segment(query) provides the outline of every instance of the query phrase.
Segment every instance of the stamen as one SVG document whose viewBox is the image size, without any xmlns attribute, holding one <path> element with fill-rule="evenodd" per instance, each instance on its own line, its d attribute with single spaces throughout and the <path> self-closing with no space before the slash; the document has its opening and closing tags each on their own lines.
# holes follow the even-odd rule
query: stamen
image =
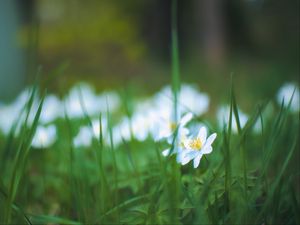
<svg viewBox="0 0 300 225">
<path fill-rule="evenodd" d="M 172 122 L 170 122 L 169 125 L 170 128 L 173 132 L 176 128 L 176 123 Z"/>
<path fill-rule="evenodd" d="M 192 139 L 189 144 L 189 147 L 196 150 L 200 150 L 202 146 L 202 142 L 201 142 L 200 138 L 194 138 L 196 139 Z"/>
</svg>

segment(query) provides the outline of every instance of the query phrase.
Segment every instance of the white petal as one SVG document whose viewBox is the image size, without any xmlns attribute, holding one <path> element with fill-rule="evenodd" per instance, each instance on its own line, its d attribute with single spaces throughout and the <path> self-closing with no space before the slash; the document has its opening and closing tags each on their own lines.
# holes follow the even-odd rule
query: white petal
<svg viewBox="0 0 300 225">
<path fill-rule="evenodd" d="M 185 155 L 183 151 L 179 152 L 178 152 L 176 157 L 176 161 L 179 163 L 181 163 L 185 157 Z"/>
<path fill-rule="evenodd" d="M 206 142 L 207 135 L 207 131 L 205 126 L 202 126 L 200 129 L 200 130 L 197 137 L 200 138 L 201 142 L 204 143 Z"/>
<path fill-rule="evenodd" d="M 194 150 L 187 152 L 186 155 L 192 159 L 196 157 L 198 154 L 199 156 L 199 151 L 192 151 Z"/>
<path fill-rule="evenodd" d="M 181 118 L 180 123 L 181 126 L 184 126 L 192 119 L 193 115 L 192 113 L 187 113 L 186 115 Z"/>
<path fill-rule="evenodd" d="M 182 150 L 178 151 L 176 159 L 178 163 L 181 163 L 183 165 L 187 164 L 191 159 L 192 161 L 192 158 L 188 156 L 190 155 L 186 154 L 190 152 L 189 150 L 184 150 L 180 149 Z"/>
<path fill-rule="evenodd" d="M 201 153 L 204 154 L 208 154 L 212 152 L 213 148 L 211 146 L 208 146 L 204 147 L 202 150 L 201 148 Z"/>
<path fill-rule="evenodd" d="M 187 150 L 191 150 L 190 143 L 191 143 L 191 139 L 190 139 L 186 138 L 188 139 L 183 140 L 183 144 L 184 146 Z"/>
<path fill-rule="evenodd" d="M 172 145 L 174 137 L 173 136 L 173 135 L 170 136 L 166 138 L 168 144 Z"/>
<path fill-rule="evenodd" d="M 188 157 L 183 157 L 185 158 L 182 158 L 180 163 L 182 164 L 180 165 L 184 165 L 183 166 L 189 163 L 192 159 Z"/>
<path fill-rule="evenodd" d="M 167 149 L 163 151 L 162 154 L 162 155 L 166 157 L 167 156 L 169 155 L 170 151 L 170 149 Z"/>
<path fill-rule="evenodd" d="M 196 157 L 195 157 L 194 161 L 193 165 L 194 163 L 194 168 L 197 168 L 199 165 L 200 161 L 202 157 L 202 154 L 200 154 Z"/>
<path fill-rule="evenodd" d="M 213 134 L 209 136 L 205 143 L 205 144 L 204 148 L 211 145 L 217 136 L 216 132 L 215 134 L 214 132 Z"/>
<path fill-rule="evenodd" d="M 181 137 L 185 137 L 189 134 L 189 130 L 186 128 L 182 127 L 180 128 L 179 128 L 178 132 L 178 136 Z"/>
<path fill-rule="evenodd" d="M 161 140 L 159 139 L 167 138 L 171 136 L 172 136 L 172 132 L 169 128 L 165 127 L 161 127 L 163 128 L 158 132 L 158 136 L 157 136 L 156 140 Z"/>
</svg>

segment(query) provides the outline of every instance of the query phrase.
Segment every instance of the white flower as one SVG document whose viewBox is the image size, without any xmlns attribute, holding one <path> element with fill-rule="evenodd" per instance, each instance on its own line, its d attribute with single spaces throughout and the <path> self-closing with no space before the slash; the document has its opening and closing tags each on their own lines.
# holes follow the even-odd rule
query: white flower
<svg viewBox="0 0 300 225">
<path fill-rule="evenodd" d="M 204 154 L 208 154 L 212 152 L 213 148 L 211 146 L 218 134 L 214 133 L 207 138 L 207 131 L 205 127 L 203 127 L 205 126 L 201 127 L 199 132 L 196 137 L 188 138 L 183 141 L 184 147 L 181 153 L 180 160 L 180 164 L 184 165 L 193 160 L 193 164 L 194 168 L 198 168 L 201 159 Z"/>
<path fill-rule="evenodd" d="M 123 140 L 127 141 L 131 140 L 132 136 L 135 138 L 139 141 L 144 141 L 147 137 L 149 133 L 149 127 L 147 123 L 149 121 L 141 114 L 136 114 L 130 119 L 127 117 L 122 118 L 122 119 L 113 129 L 113 141 L 115 146 L 122 144 Z"/>
<path fill-rule="evenodd" d="M 131 126 L 133 135 L 139 140 L 143 140 L 147 137 L 149 133 L 153 136 L 154 140 L 167 139 L 170 143 L 176 127 L 180 128 L 186 125 L 191 119 L 193 114 L 200 115 L 208 110 L 209 100 L 207 95 L 199 92 L 193 87 L 189 85 L 182 85 L 178 97 L 177 113 L 176 118 L 182 118 L 178 121 L 175 117 L 173 95 L 170 85 L 165 87 L 151 98 L 138 103 L 135 112 L 132 117 Z"/>
<path fill-rule="evenodd" d="M 11 103 L 7 105 L 2 105 L 0 108 L 0 128 L 5 135 L 7 135 L 10 131 L 14 123 L 18 122 L 18 126 L 16 129 L 15 134 L 17 134 L 20 132 L 20 128 L 25 118 L 24 107 L 29 99 L 29 97 L 32 91 L 32 88 L 26 88 L 26 89 L 22 91 L 16 99 Z M 32 111 L 29 116 L 29 121 L 27 122 L 32 122 L 35 114 Z M 35 101 L 34 100 L 32 108 L 37 108 L 37 102 Z"/>
<path fill-rule="evenodd" d="M 98 94 L 96 98 L 97 104 L 99 105 L 98 114 L 99 112 L 106 113 L 107 111 L 107 105 L 109 109 L 109 112 L 113 112 L 117 110 L 120 106 L 121 105 L 121 101 L 119 96 L 116 92 L 110 91 L 104 91 L 106 92 L 102 92 L 99 96 Z"/>
<path fill-rule="evenodd" d="M 73 142 L 74 146 L 77 148 L 82 147 L 86 147 L 91 146 L 93 138 L 99 140 L 100 136 L 100 122 L 98 119 L 94 119 L 92 122 L 92 127 L 88 126 L 86 126 L 80 127 L 80 129 L 77 135 L 74 137 Z M 102 117 L 101 120 L 102 126 L 103 138 L 106 138 L 106 133 L 105 133 L 107 126 L 107 121 L 105 117 Z"/>
<path fill-rule="evenodd" d="M 220 106 L 217 112 L 217 117 L 218 123 L 220 128 L 223 128 L 224 125 L 228 126 L 229 122 L 230 108 L 229 106 Z M 243 128 L 247 122 L 248 120 L 248 116 L 240 110 L 238 110 L 240 126 Z M 233 112 L 232 114 L 232 130 L 235 134 L 236 133 L 238 132 L 237 123 Z"/>
<path fill-rule="evenodd" d="M 204 93 L 199 92 L 196 88 L 190 85 L 182 85 L 179 96 L 179 104 L 187 108 L 186 110 L 190 111 L 199 116 L 203 114 L 208 111 L 210 101 L 208 95 Z"/>
<path fill-rule="evenodd" d="M 139 101 L 136 106 L 134 113 L 131 118 L 131 126 L 132 132 L 134 136 L 137 140 L 141 141 L 145 140 L 148 136 L 150 133 L 151 135 L 156 137 L 157 135 L 160 120 L 161 116 L 161 111 L 159 107 L 158 109 L 152 100 L 153 99 L 143 99 L 143 101 Z"/>
<path fill-rule="evenodd" d="M 115 146 L 116 146 L 122 143 L 122 139 L 128 141 L 131 139 L 131 135 L 139 141 L 145 141 L 151 131 L 151 128 L 155 122 L 155 120 L 148 111 L 136 111 L 130 119 L 127 117 L 123 117 L 119 123 L 113 128 L 113 138 Z"/>
<path fill-rule="evenodd" d="M 194 86 L 183 84 L 180 89 L 179 93 L 178 94 L 178 110 L 183 113 L 190 112 L 191 112 L 196 115 L 199 116 L 203 114 L 208 111 L 209 105 L 209 98 L 207 94 L 199 92 Z M 153 97 L 153 101 L 156 106 L 162 106 L 162 105 L 166 107 L 172 108 L 173 104 L 173 94 L 170 86 L 166 86 L 159 92 Z"/>
<path fill-rule="evenodd" d="M 150 129 L 151 124 L 151 120 L 146 117 L 146 115 L 138 114 L 134 114 L 134 115 L 131 120 L 131 126 L 133 135 L 137 140 L 142 141 L 146 140 L 146 139 L 148 136 Z"/>
<path fill-rule="evenodd" d="M 98 116 L 100 112 L 105 113 L 107 112 L 107 106 L 109 107 L 109 111 L 112 112 L 118 109 L 120 105 L 120 99 L 118 95 L 114 92 L 104 92 L 97 96 L 93 89 L 90 85 L 84 83 L 80 83 L 72 88 L 69 93 L 69 94 L 65 99 L 65 103 L 67 114 L 70 118 L 81 118 L 85 116 L 85 111 L 90 116 Z"/>
<path fill-rule="evenodd" d="M 217 115 L 218 124 L 220 128 L 223 128 L 224 126 L 228 126 L 229 122 L 230 108 L 229 106 L 222 106 L 218 108 Z M 241 128 L 242 130 L 244 127 L 249 119 L 247 114 L 246 114 L 239 109 L 238 110 L 239 120 Z M 252 128 L 252 132 L 255 134 L 259 134 L 261 132 L 262 128 L 260 118 L 257 118 L 256 122 L 255 123 Z M 236 134 L 237 132 L 238 134 L 238 128 L 236 119 L 234 114 L 232 111 L 232 132 Z"/>
<path fill-rule="evenodd" d="M 279 105 L 281 105 L 283 100 L 284 102 L 284 106 L 288 106 L 289 103 L 292 98 L 290 109 L 293 112 L 298 112 L 300 108 L 300 98 L 299 96 L 300 94 L 298 86 L 292 83 L 286 83 L 280 88 L 277 94 L 277 101 Z M 293 94 L 294 92 L 294 96 Z M 293 95 L 293 99 L 292 97 Z"/>
<path fill-rule="evenodd" d="M 82 83 L 75 86 L 70 90 L 69 94 L 65 99 L 65 103 L 67 115 L 71 118 L 77 118 L 84 117 L 85 111 L 84 113 L 84 109 L 86 110 L 89 115 L 96 114 L 99 112 L 99 107 L 100 107 L 97 103 L 97 98 L 92 88 L 87 84 Z"/>
<path fill-rule="evenodd" d="M 2 130 L 3 134 L 7 135 L 10 131 L 14 123 L 15 122 L 16 122 L 17 117 L 20 113 L 21 112 L 10 105 L 6 106 L 7 105 L 4 105 L 0 107 L 0 129 Z"/>
<path fill-rule="evenodd" d="M 40 117 L 40 122 L 44 124 L 47 123 L 52 122 L 63 114 L 63 107 L 59 99 L 54 95 L 49 95 L 47 96 L 46 96 L 43 103 L 42 110 Z"/>
<path fill-rule="evenodd" d="M 178 124 L 173 123 L 175 122 L 170 121 L 166 123 L 166 120 L 165 122 L 161 124 L 161 133 L 158 133 L 158 138 L 167 138 L 168 143 L 174 145 L 171 153 L 171 148 L 167 148 L 162 152 L 163 156 L 166 156 L 170 154 L 177 154 L 176 158 L 178 163 L 179 162 L 181 161 L 182 154 L 181 153 L 183 150 L 184 145 L 184 141 L 185 141 L 189 132 L 189 131 L 185 126 L 192 118 L 192 114 L 190 113 L 185 114 L 180 120 Z M 174 137 L 174 133 L 176 129 L 177 127 L 177 133 L 176 137 Z"/>
<path fill-rule="evenodd" d="M 158 113 L 156 121 L 153 121 L 152 135 L 156 141 L 162 139 L 167 138 L 169 142 L 172 140 L 173 135 L 177 127 L 178 127 L 178 136 L 182 132 L 182 128 L 191 120 L 193 116 L 191 112 L 186 114 L 182 117 L 181 118 L 177 124 L 175 121 L 174 114 L 171 110 L 167 109 L 166 110 L 160 109 L 159 113 Z"/>
<path fill-rule="evenodd" d="M 207 111 L 209 99 L 204 94 L 200 93 L 195 89 L 188 85 L 182 85 L 180 92 L 178 94 L 177 118 L 181 118 L 177 125 L 175 121 L 174 107 L 173 96 L 172 91 L 170 86 L 164 87 L 159 93 L 155 95 L 153 100 L 155 108 L 157 109 L 156 116 L 157 114 L 157 122 L 153 123 L 152 133 L 154 136 L 155 140 L 172 137 L 174 131 L 177 126 L 182 127 L 186 125 L 192 118 L 192 112 L 196 114 L 196 115 L 200 115 L 206 111 Z"/>
<path fill-rule="evenodd" d="M 31 144 L 34 148 L 47 148 L 51 146 L 55 142 L 57 137 L 56 132 L 56 127 L 53 125 L 51 125 L 47 127 L 42 126 L 38 126 L 37 128 Z"/>
<path fill-rule="evenodd" d="M 93 120 L 92 121 L 92 128 L 93 134 L 96 139 L 99 139 L 100 135 L 100 123 L 99 119 L 95 119 Z M 107 130 L 107 121 L 106 117 L 102 116 L 101 119 L 101 123 L 102 135 L 104 139 L 107 135 L 105 131 Z"/>
<path fill-rule="evenodd" d="M 90 127 L 84 126 L 85 127 L 80 127 L 80 129 L 77 135 L 74 137 L 73 142 L 73 143 L 76 148 L 83 147 L 87 147 L 91 145 L 93 137 L 93 133 Z"/>
<path fill-rule="evenodd" d="M 182 159 L 182 157 L 185 155 L 183 154 L 184 148 L 184 143 L 187 138 L 187 135 L 189 132 L 186 128 L 182 127 L 182 128 L 178 130 L 177 139 L 175 139 L 173 150 L 171 153 L 171 148 L 169 148 L 165 149 L 162 153 L 165 157 L 169 155 L 170 153 L 173 154 L 177 154 L 176 159 L 178 163 L 181 163 Z M 169 144 L 172 144 L 170 142 L 169 140 Z M 172 140 L 171 140 L 172 142 L 174 141 Z"/>
<path fill-rule="evenodd" d="M 146 139 L 149 134 L 151 134 L 153 138 L 157 141 L 165 138 L 169 139 L 173 136 L 176 126 L 182 127 L 188 123 L 192 118 L 192 113 L 187 113 L 180 119 L 178 123 L 175 122 L 175 116 L 173 110 L 174 108 L 172 104 L 160 102 L 160 105 L 158 105 L 158 102 L 154 102 L 150 99 L 138 103 L 135 111 L 131 118 L 130 124 L 132 131 L 133 136 L 138 140 L 142 141 Z M 177 116 L 179 118 L 183 115 L 178 111 Z"/>
<path fill-rule="evenodd" d="M 118 146 L 123 143 L 123 139 L 127 141 L 131 139 L 130 122 L 128 118 L 126 117 L 124 117 L 121 121 L 121 122 L 116 125 L 113 129 L 113 140 L 114 146 Z"/>
</svg>

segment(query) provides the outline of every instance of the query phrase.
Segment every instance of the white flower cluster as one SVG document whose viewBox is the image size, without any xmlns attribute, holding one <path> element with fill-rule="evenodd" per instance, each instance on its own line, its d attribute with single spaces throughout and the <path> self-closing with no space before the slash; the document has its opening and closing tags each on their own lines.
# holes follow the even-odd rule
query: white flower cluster
<svg viewBox="0 0 300 225">
<path fill-rule="evenodd" d="M 32 146 L 36 148 L 47 148 L 54 144 L 57 138 L 57 130 L 54 122 L 60 118 L 65 118 L 65 113 L 71 119 L 77 119 L 84 118 L 87 113 L 91 117 L 98 117 L 100 113 L 106 113 L 108 105 L 111 112 L 118 109 L 121 101 L 118 95 L 114 92 L 104 92 L 99 95 L 97 95 L 91 87 L 83 82 L 73 87 L 65 98 L 61 100 L 56 96 L 51 94 L 46 96 L 44 99 L 43 105 L 39 120 L 39 124 L 36 130 L 35 136 L 33 137 Z M 15 133 L 18 134 L 20 130 L 20 125 L 24 122 L 26 115 L 26 110 L 24 110 L 32 92 L 32 88 L 27 88 L 17 97 L 15 101 L 10 104 L 0 104 L 0 129 L 4 135 L 8 135 L 10 131 L 15 124 L 17 125 Z M 80 144 L 84 141 L 87 143 L 91 143 L 91 138 L 85 139 L 87 132 L 92 138 L 92 133 L 88 127 L 82 127 L 79 134 L 82 138 L 74 137 L 74 143 Z M 28 119 L 28 127 L 32 124 L 39 105 L 40 98 L 37 95 L 34 99 Z M 96 136 L 99 129 L 97 129 L 97 122 L 93 121 L 93 130 Z"/>
<path fill-rule="evenodd" d="M 159 140 L 163 138 L 170 138 L 172 135 L 176 126 L 176 119 L 174 111 L 173 98 L 172 92 L 170 86 L 166 86 L 151 98 L 142 101 L 138 103 L 131 118 L 123 118 L 119 124 L 114 127 L 114 142 L 118 144 L 123 140 L 121 139 L 129 140 L 132 136 L 140 141 L 144 141 L 149 136 L 153 137 L 154 140 Z M 183 118 L 184 122 L 188 122 L 191 118 L 193 114 L 199 116 L 206 112 L 208 109 L 209 103 L 209 99 L 208 95 L 200 92 L 194 87 L 189 85 L 182 85 L 179 93 L 178 94 L 178 106 L 176 116 L 179 118 L 186 114 Z"/>
<path fill-rule="evenodd" d="M 193 116 L 199 117 L 208 111 L 210 100 L 208 95 L 199 91 L 195 86 L 182 84 L 177 99 L 177 112 L 174 114 L 174 101 L 172 91 L 170 86 L 166 86 L 150 98 L 139 100 L 141 101 L 135 103 L 133 113 L 130 118 L 124 116 L 114 123 L 112 123 L 113 142 L 115 146 L 122 144 L 124 140 L 128 141 L 133 138 L 139 141 L 144 141 L 149 137 L 157 141 L 164 139 L 171 143 L 175 128 L 179 130 L 174 153 L 177 153 L 177 159 L 183 164 L 187 163 L 189 160 L 194 159 L 194 166 L 198 166 L 200 159 L 199 154 L 203 155 L 208 153 L 214 136 L 210 137 L 206 139 L 206 128 L 201 128 L 198 136 L 193 138 L 193 133 L 186 128 L 186 124 L 191 120 Z M 100 133 L 100 127 L 99 114 L 101 113 L 102 133 L 103 139 L 109 144 L 108 120 L 106 114 L 109 107 L 109 113 L 119 113 L 121 102 L 119 95 L 115 92 L 104 92 L 97 94 L 90 85 L 83 83 L 79 83 L 73 87 L 65 97 L 61 99 L 52 94 L 46 96 L 44 100 L 43 106 L 38 126 L 31 145 L 35 148 L 49 148 L 57 141 L 57 130 L 55 121 L 66 116 L 72 120 L 76 120 L 84 118 L 88 115 L 92 120 L 92 124 L 79 127 L 75 136 L 73 142 L 75 148 L 87 147 L 91 146 L 93 138 L 99 139 Z M 32 90 L 27 88 L 10 104 L 4 104 L 0 102 L 0 130 L 4 135 L 8 135 L 14 125 L 16 135 L 20 130 L 20 125 L 24 122 L 26 115 L 25 105 L 29 98 Z M 296 84 L 288 83 L 281 87 L 277 95 L 277 101 L 280 106 L 283 100 L 286 107 L 291 99 L 291 103 L 290 108 L 291 112 L 299 112 L 299 89 Z M 220 126 L 228 125 L 229 110 L 229 106 L 221 106 L 217 111 L 217 119 Z M 40 101 L 37 95 L 32 105 L 32 109 L 27 122 L 29 127 L 32 123 Z M 241 128 L 245 125 L 248 120 L 248 116 L 239 109 L 239 117 Z M 233 131 L 237 132 L 236 122 L 233 116 Z M 260 131 L 259 122 L 255 127 L 254 131 Z M 196 152 L 192 149 L 201 146 Z M 168 151 L 163 152 L 166 156 Z M 184 152 L 179 150 L 184 148 Z"/>
<path fill-rule="evenodd" d="M 149 136 L 156 140 L 171 137 L 176 126 L 175 121 L 175 116 L 173 112 L 173 101 L 171 87 L 165 87 L 151 98 L 145 99 L 137 103 L 133 114 L 130 118 L 124 117 L 112 128 L 113 136 L 113 142 L 115 146 L 121 145 L 123 141 L 128 141 L 134 138 L 140 141 L 145 141 Z M 200 116 L 201 115 L 208 110 L 209 98 L 206 94 L 200 92 L 194 87 L 187 85 L 182 85 L 181 91 L 179 92 L 178 116 L 179 117 L 188 112 L 192 112 L 196 115 Z M 80 128 L 78 135 L 75 137 L 73 142 L 75 147 L 85 147 L 90 145 L 93 138 L 99 138 L 99 121 L 94 120 L 92 129 L 89 127 L 84 127 Z M 107 129 L 107 119 L 104 114 L 102 118 L 102 128 L 104 140 L 109 140 L 109 135 Z M 185 120 L 187 121 L 192 117 L 191 113 L 186 115 Z M 183 100 L 188 99 L 188 102 Z"/>
</svg>

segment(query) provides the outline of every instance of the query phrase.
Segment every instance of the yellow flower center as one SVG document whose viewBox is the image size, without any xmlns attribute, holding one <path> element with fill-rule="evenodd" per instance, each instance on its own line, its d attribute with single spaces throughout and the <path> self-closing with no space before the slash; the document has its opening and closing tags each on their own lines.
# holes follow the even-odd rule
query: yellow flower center
<svg viewBox="0 0 300 225">
<path fill-rule="evenodd" d="M 176 123 L 172 122 L 170 122 L 169 125 L 170 128 L 173 132 L 176 128 Z"/>
<path fill-rule="evenodd" d="M 194 138 L 196 139 L 192 139 L 189 144 L 189 147 L 196 150 L 200 150 L 202 146 L 202 142 L 201 142 L 200 138 Z"/>
</svg>

